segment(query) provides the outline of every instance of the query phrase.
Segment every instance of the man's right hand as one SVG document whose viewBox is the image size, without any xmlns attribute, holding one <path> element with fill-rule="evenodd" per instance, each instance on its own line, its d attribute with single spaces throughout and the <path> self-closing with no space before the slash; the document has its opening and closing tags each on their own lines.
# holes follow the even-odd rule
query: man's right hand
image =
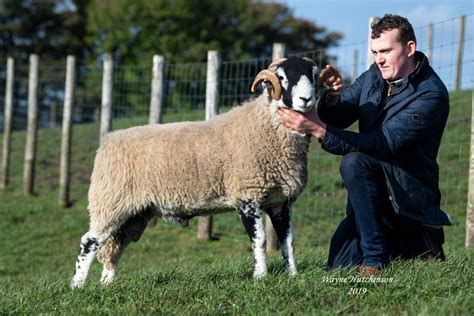
<svg viewBox="0 0 474 316">
<path fill-rule="evenodd" d="M 341 76 L 338 70 L 334 66 L 330 65 L 326 65 L 326 66 L 321 72 L 317 81 L 318 89 L 322 88 L 323 83 L 327 85 L 329 89 L 326 95 L 328 101 L 333 102 L 337 102 L 339 96 L 342 90 L 343 85 Z"/>
</svg>

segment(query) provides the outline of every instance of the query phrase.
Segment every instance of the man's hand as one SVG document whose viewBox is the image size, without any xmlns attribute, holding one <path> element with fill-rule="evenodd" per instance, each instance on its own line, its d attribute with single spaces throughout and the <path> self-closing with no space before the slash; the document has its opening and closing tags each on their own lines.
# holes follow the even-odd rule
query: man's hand
<svg viewBox="0 0 474 316">
<path fill-rule="evenodd" d="M 337 102 L 339 96 L 342 90 L 343 84 L 341 75 L 335 67 L 331 65 L 327 65 L 321 72 L 317 81 L 318 89 L 323 83 L 330 87 L 326 95 L 329 102 Z"/>
<path fill-rule="evenodd" d="M 326 131 L 326 124 L 321 121 L 317 112 L 317 110 L 315 107 L 312 111 L 303 114 L 289 109 L 281 108 L 277 111 L 280 117 L 280 122 L 285 126 L 293 130 L 303 134 L 310 135 L 322 140 L 324 138 Z"/>
</svg>

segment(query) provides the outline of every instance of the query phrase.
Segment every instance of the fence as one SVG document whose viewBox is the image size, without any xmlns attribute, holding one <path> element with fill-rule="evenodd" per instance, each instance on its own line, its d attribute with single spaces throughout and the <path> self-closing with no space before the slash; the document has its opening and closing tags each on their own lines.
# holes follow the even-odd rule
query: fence
<svg viewBox="0 0 474 316">
<path fill-rule="evenodd" d="M 439 152 L 440 176 L 440 186 L 442 193 L 442 207 L 451 214 L 454 225 L 462 226 L 467 203 L 469 155 L 472 91 L 474 85 L 473 72 L 472 27 L 462 28 L 462 23 L 472 26 L 473 14 L 462 17 L 440 22 L 417 28 L 418 50 L 424 51 L 429 57 L 431 64 L 451 92 L 451 111 L 442 145 Z M 154 77 L 151 64 L 134 66 L 113 65 L 113 91 L 110 96 L 111 114 L 115 120 L 123 118 L 147 118 L 150 113 L 150 101 L 153 95 L 161 95 L 162 116 L 175 121 L 203 119 L 206 100 L 207 63 L 173 64 L 164 63 L 162 86 L 153 92 L 151 82 Z M 334 228 L 317 226 L 324 218 L 337 223 L 344 213 L 345 196 L 341 179 L 338 172 L 339 158 L 326 154 L 315 144 L 311 149 L 309 159 L 310 170 L 317 179 L 311 180 L 303 194 L 304 205 L 295 204 L 294 223 L 298 231 L 319 231 L 321 235 L 316 239 L 316 243 L 326 243 Z M 224 61 L 220 63 L 218 85 L 219 111 L 223 112 L 251 97 L 249 87 L 256 73 L 267 66 L 272 58 L 265 58 L 242 61 Z M 70 119 L 75 123 L 85 123 L 99 121 L 104 99 L 102 95 L 103 66 L 80 66 L 76 68 L 74 107 Z M 66 75 L 64 67 L 44 67 L 40 62 L 38 84 L 38 124 L 40 128 L 58 126 L 63 120 L 63 109 L 66 86 L 64 79 Z M 367 68 L 367 39 L 359 42 L 330 49 L 305 52 L 288 52 L 288 55 L 306 56 L 312 58 L 322 67 L 328 59 L 341 71 L 348 83 Z M 25 129 L 27 121 L 28 101 L 28 65 L 15 65 L 15 75 L 13 79 L 13 111 L 12 130 Z M 243 232 L 239 225 L 233 224 L 228 215 L 218 215 L 215 221 L 216 230 L 237 237 Z M 3 129 L 5 104 L 6 70 L 0 67 L 0 123 Z M 62 204 L 66 204 L 63 190 Z M 83 172 L 72 169 L 72 173 Z M 159 120 L 156 116 L 153 121 Z"/>
</svg>

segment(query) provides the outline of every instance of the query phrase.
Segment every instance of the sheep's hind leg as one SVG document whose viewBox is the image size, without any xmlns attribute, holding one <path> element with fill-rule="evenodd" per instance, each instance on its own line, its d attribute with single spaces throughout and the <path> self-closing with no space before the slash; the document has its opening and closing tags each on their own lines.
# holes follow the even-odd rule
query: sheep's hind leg
<svg viewBox="0 0 474 316">
<path fill-rule="evenodd" d="M 294 237 L 293 230 L 291 224 L 291 203 L 287 202 L 280 206 L 272 208 L 268 210 L 268 214 L 272 222 L 274 228 L 279 239 L 280 247 L 282 252 L 283 260 L 285 267 L 291 276 L 295 276 L 297 273 L 296 263 L 294 255 L 294 250 L 293 243 Z"/>
<path fill-rule="evenodd" d="M 101 234 L 97 234 L 93 232 L 89 231 L 81 238 L 80 248 L 78 257 L 76 261 L 76 265 L 75 272 L 72 279 L 71 284 L 71 288 L 82 287 L 86 281 L 90 267 L 95 256 L 97 252 L 102 246 L 108 238 L 110 236 L 110 232 L 106 232 Z"/>
<path fill-rule="evenodd" d="M 107 241 L 104 246 L 99 252 L 97 258 L 103 265 L 103 269 L 101 277 L 101 284 L 109 284 L 114 280 L 119 261 L 125 249 L 130 242 L 135 242 L 139 240 L 147 226 L 149 221 L 153 216 L 152 210 L 145 210 L 128 219 Z"/>
<path fill-rule="evenodd" d="M 103 268 L 101 278 L 101 284 L 108 284 L 112 282 L 115 277 L 116 272 L 119 260 L 125 249 L 131 240 L 127 238 L 125 234 L 121 231 L 117 231 L 111 236 L 97 254 L 97 258 L 99 262 L 103 264 Z"/>
<path fill-rule="evenodd" d="M 253 278 L 261 278 L 267 275 L 267 269 L 265 249 L 266 244 L 265 231 L 263 220 L 263 212 L 261 207 L 250 202 L 245 202 L 238 209 L 241 218 L 245 228 L 251 240 L 255 264 Z"/>
</svg>

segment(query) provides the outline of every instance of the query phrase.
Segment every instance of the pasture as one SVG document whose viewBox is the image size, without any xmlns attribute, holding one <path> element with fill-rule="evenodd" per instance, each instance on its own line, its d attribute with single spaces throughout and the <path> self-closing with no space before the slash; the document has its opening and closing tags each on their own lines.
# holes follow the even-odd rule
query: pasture
<svg viewBox="0 0 474 316">
<path fill-rule="evenodd" d="M 340 314 L 357 313 L 378 315 L 383 314 L 472 315 L 474 311 L 474 253 L 464 248 L 470 121 L 472 91 L 451 95 L 451 112 L 439 158 L 443 206 L 451 215 L 454 224 L 446 229 L 446 262 L 426 262 L 419 260 L 393 262 L 378 281 L 354 279 L 355 271 L 345 270 L 326 271 L 325 264 L 331 235 L 344 215 L 345 191 L 338 173 L 338 158 L 322 153 L 316 141 L 312 142 L 310 158 L 310 182 L 294 208 L 295 244 L 299 276 L 291 279 L 280 266 L 280 253 L 271 253 L 269 257 L 269 277 L 255 282 L 252 277 L 253 265 L 250 244 L 237 215 L 230 213 L 214 217 L 214 241 L 200 241 L 196 240 L 196 220 L 187 228 L 161 222 L 148 228 L 140 241 L 129 246 L 121 261 L 117 279 L 111 286 L 103 287 L 98 282 L 101 267 L 95 262 L 86 288 L 73 291 L 69 289 L 80 238 L 87 229 L 87 192 L 94 154 L 98 144 L 99 124 L 75 125 L 73 132 L 72 173 L 72 208 L 60 208 L 57 203 L 58 189 L 60 129 L 40 129 L 38 137 L 38 154 L 35 198 L 25 198 L 21 191 L 25 133 L 16 131 L 13 135 L 11 187 L 0 193 L 0 314 L 35 314 L 46 313 L 71 314 L 139 314 L 143 313 L 182 314 Z M 203 119 L 203 112 L 165 115 L 165 121 Z M 114 130 L 146 123 L 145 119 L 114 120 Z"/>
</svg>

